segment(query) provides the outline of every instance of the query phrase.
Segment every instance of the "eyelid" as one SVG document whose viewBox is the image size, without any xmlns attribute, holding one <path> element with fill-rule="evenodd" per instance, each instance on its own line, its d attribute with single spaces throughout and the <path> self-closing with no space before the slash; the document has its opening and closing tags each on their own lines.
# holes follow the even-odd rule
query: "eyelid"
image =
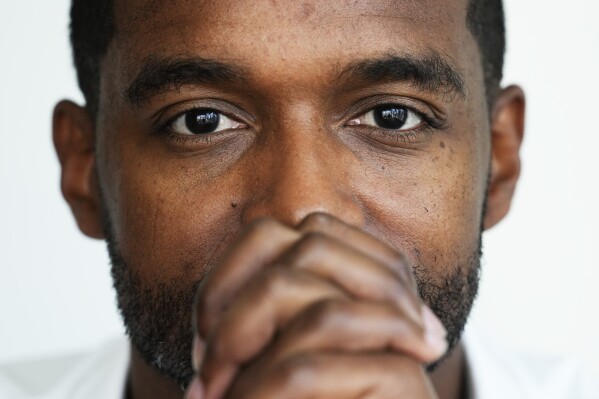
<svg viewBox="0 0 599 399">
<path fill-rule="evenodd" d="M 195 109 L 208 109 L 213 110 L 235 121 L 249 126 L 253 124 L 255 118 L 241 108 L 229 102 L 217 99 L 204 99 L 200 100 L 188 100 L 179 102 L 166 107 L 154 114 L 152 125 L 154 131 L 159 133 L 163 131 L 178 118 Z"/>
<path fill-rule="evenodd" d="M 424 117 L 419 113 L 413 110 L 403 106 L 394 105 L 390 105 L 389 108 L 394 107 L 407 109 L 406 110 L 408 114 L 404 123 L 402 127 L 396 129 L 392 128 L 387 128 L 376 126 L 376 118 L 374 115 L 378 107 L 361 114 L 357 117 L 347 122 L 348 126 L 360 126 L 369 127 L 393 131 L 400 133 L 401 132 L 407 132 L 415 130 L 421 128 L 423 124 L 428 124 Z M 357 120 L 362 123 L 357 124 L 349 123 Z M 372 123 L 367 122 L 368 117 L 372 118 Z M 408 122 L 415 123 L 415 126 L 409 127 L 410 123 Z M 415 117 L 417 119 L 417 123 L 411 119 Z"/>
<path fill-rule="evenodd" d="M 368 97 L 359 101 L 353 105 L 345 112 L 341 118 L 342 125 L 345 125 L 348 121 L 361 116 L 373 110 L 377 107 L 383 105 L 395 105 L 407 108 L 410 111 L 414 112 L 428 124 L 437 129 L 443 129 L 446 123 L 447 117 L 444 113 L 432 106 L 422 101 L 416 100 L 411 98 L 394 95 L 380 95 Z"/>
<path fill-rule="evenodd" d="M 188 113 L 194 110 L 192 110 L 182 113 L 172 119 L 166 124 L 165 129 L 175 134 L 187 136 L 194 136 L 210 134 L 216 134 L 216 133 L 228 130 L 236 130 L 245 128 L 247 125 L 234 119 L 229 117 L 221 112 L 215 111 L 219 116 L 218 124 L 216 130 L 200 134 L 196 134 L 188 130 L 186 118 Z M 226 127 L 228 125 L 237 125 L 230 127 Z M 205 110 L 212 112 L 213 110 L 209 109 Z M 186 130 L 189 132 L 184 132 L 181 130 Z M 184 126 L 178 126 L 182 124 Z"/>
</svg>

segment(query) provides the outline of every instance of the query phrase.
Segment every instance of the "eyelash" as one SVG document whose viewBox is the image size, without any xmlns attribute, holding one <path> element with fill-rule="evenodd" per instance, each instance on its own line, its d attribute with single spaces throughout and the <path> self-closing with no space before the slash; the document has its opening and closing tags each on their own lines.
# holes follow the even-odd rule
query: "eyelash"
<svg viewBox="0 0 599 399">
<path fill-rule="evenodd" d="M 402 107 L 415 114 L 423 121 L 417 128 L 406 130 L 396 130 L 388 129 L 366 125 L 344 125 L 347 127 L 360 129 L 373 139 L 382 138 L 390 139 L 395 143 L 411 143 L 419 141 L 420 138 L 429 136 L 433 134 L 435 130 L 442 129 L 443 122 L 442 121 L 412 107 L 396 102 L 385 102 L 371 105 L 366 111 L 361 111 L 352 118 L 350 120 L 367 114 L 382 105 Z M 167 140 L 174 144 L 178 144 L 203 143 L 208 144 L 212 142 L 215 136 L 223 132 L 235 130 L 231 129 L 217 132 L 195 135 L 185 135 L 175 132 L 172 128 L 173 123 L 181 117 L 194 110 L 205 108 L 206 107 L 191 107 L 179 112 L 174 116 L 161 123 L 155 128 L 155 132 L 160 135 L 166 136 Z M 234 120 L 239 120 L 240 118 L 233 117 L 228 113 L 214 108 L 218 113 Z"/>
<path fill-rule="evenodd" d="M 436 129 L 425 121 L 421 126 L 415 129 L 403 131 L 396 131 L 377 128 L 373 128 L 374 131 L 371 134 L 377 135 L 386 138 L 390 138 L 393 142 L 398 143 L 414 143 L 418 142 L 422 138 L 431 136 Z"/>
<path fill-rule="evenodd" d="M 415 143 L 424 138 L 430 137 L 435 131 L 443 129 L 443 122 L 440 118 L 435 118 L 410 106 L 396 102 L 383 102 L 371 105 L 366 111 L 361 111 L 354 116 L 351 120 L 366 114 L 383 105 L 395 106 L 405 108 L 410 112 L 415 113 L 422 121 L 417 128 L 406 130 L 396 130 L 388 129 L 366 125 L 345 126 L 360 129 L 371 139 L 375 140 L 384 138 L 393 143 Z"/>
<path fill-rule="evenodd" d="M 173 144 L 204 143 L 211 143 L 213 139 L 219 132 L 194 135 L 185 135 L 178 133 L 173 130 L 172 125 L 181 117 L 192 111 L 199 109 L 211 109 L 213 108 L 199 107 L 192 107 L 181 111 L 174 116 L 169 118 L 164 122 L 160 123 L 155 130 L 155 134 L 166 136 L 167 140 Z M 215 108 L 215 109 L 219 114 L 224 115 L 231 119 L 237 120 L 238 118 L 231 117 L 228 113 L 222 112 Z"/>
</svg>

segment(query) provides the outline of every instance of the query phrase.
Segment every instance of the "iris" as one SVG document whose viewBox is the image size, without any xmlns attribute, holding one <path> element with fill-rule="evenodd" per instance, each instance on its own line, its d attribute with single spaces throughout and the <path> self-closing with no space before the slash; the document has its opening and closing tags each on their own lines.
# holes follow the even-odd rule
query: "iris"
<svg viewBox="0 0 599 399">
<path fill-rule="evenodd" d="M 220 121 L 219 113 L 213 110 L 205 109 L 198 109 L 188 112 L 185 116 L 185 122 L 187 129 L 194 134 L 203 134 L 210 133 L 215 131 L 219 125 Z"/>
<path fill-rule="evenodd" d="M 399 129 L 403 127 L 407 120 L 408 116 L 408 110 L 404 107 L 393 105 L 383 105 L 378 107 L 373 110 L 374 119 L 377 125 L 383 128 L 388 129 Z"/>
</svg>

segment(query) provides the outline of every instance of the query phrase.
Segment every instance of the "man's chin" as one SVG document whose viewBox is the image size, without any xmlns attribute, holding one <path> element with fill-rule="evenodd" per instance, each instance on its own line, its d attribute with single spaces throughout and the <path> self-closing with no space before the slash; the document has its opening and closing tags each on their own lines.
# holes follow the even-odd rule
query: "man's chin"
<svg viewBox="0 0 599 399">
<path fill-rule="evenodd" d="M 124 277 L 126 272 L 114 277 L 114 284 L 117 291 L 118 305 L 131 343 L 146 363 L 150 365 L 163 374 L 173 379 L 181 386 L 187 386 L 194 373 L 191 362 L 191 356 L 193 337 L 193 330 L 191 325 L 192 303 L 197 284 L 192 284 L 182 290 L 179 284 L 168 285 L 162 284 L 153 288 L 142 287 L 138 279 L 133 276 Z M 113 276 L 120 273 L 113 270 Z"/>
<path fill-rule="evenodd" d="M 114 284 L 117 294 L 119 308 L 132 344 L 146 362 L 161 373 L 171 378 L 183 387 L 189 383 L 194 373 L 191 363 L 191 354 L 193 338 L 193 330 L 191 324 L 192 301 L 199 281 L 185 286 L 178 284 L 163 284 L 147 287 L 142 284 L 140 278 L 132 274 L 126 264 L 113 260 L 113 272 Z M 459 270 L 446 278 L 442 286 L 434 285 L 422 276 L 418 279 L 420 292 L 426 302 L 439 317 L 446 328 L 449 348 L 445 356 L 438 361 L 427 366 L 427 371 L 431 372 L 438 368 L 450 355 L 459 342 L 477 291 L 479 270 L 478 263 L 469 267 L 456 269 Z"/>
<path fill-rule="evenodd" d="M 194 373 L 191 362 L 193 335 L 191 320 L 193 298 L 199 282 L 163 282 L 156 284 L 149 284 L 136 274 L 123 258 L 108 234 L 108 249 L 112 266 L 111 271 L 117 296 L 117 304 L 131 343 L 143 360 L 161 373 L 173 379 L 181 386 L 187 386 Z"/>
<path fill-rule="evenodd" d="M 122 257 L 116 246 L 109 227 L 106 231 L 109 255 L 111 260 L 113 282 L 117 295 L 117 303 L 125 324 L 126 330 L 132 344 L 146 362 L 161 373 L 171 378 L 181 386 L 187 386 L 194 373 L 191 362 L 193 331 L 191 324 L 193 301 L 199 282 L 174 282 L 146 283 Z M 449 356 L 459 341 L 478 290 L 481 251 L 480 242 L 478 248 L 467 260 L 465 264 L 454 267 L 450 275 L 444 276 L 441 280 L 432 278 L 429 273 L 430 269 L 420 265 L 414 268 L 419 292 L 424 301 L 440 319 L 446 329 L 449 348 L 445 356 L 440 360 L 427 366 L 428 371 L 434 370 Z"/>
</svg>

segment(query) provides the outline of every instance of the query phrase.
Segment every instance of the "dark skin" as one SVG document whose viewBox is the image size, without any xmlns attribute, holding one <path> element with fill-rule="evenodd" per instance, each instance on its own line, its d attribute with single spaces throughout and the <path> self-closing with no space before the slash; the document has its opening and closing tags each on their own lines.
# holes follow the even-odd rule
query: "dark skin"
<svg viewBox="0 0 599 399">
<path fill-rule="evenodd" d="M 460 344 L 434 373 L 424 373 L 423 365 L 439 359 L 446 351 L 443 326 L 418 296 L 411 265 L 426 264 L 428 276 L 438 282 L 476 250 L 481 225 L 489 229 L 507 214 L 520 170 L 519 150 L 523 134 L 524 96 L 518 87 L 502 89 L 489 113 L 478 47 L 466 26 L 466 1 L 356 1 L 254 2 L 132 1 L 116 1 L 115 14 L 118 31 L 102 64 L 100 104 L 96 121 L 86 109 L 67 101 L 57 104 L 54 117 L 54 140 L 62 167 L 62 189 L 81 230 L 90 237 L 104 239 L 100 190 L 121 251 L 145 281 L 191 281 L 204 276 L 195 305 L 197 335 L 193 358 L 200 371 L 186 394 L 188 398 L 459 398 L 463 393 L 464 354 Z M 420 59 L 436 53 L 459 75 L 463 85 L 431 84 L 391 75 L 373 82 L 349 67 L 365 60 L 388 59 L 390 55 Z M 132 83 L 149 60 L 199 59 L 228 66 L 236 73 L 218 79 L 193 79 L 133 92 Z M 131 398 L 182 398 L 181 387 L 146 363 L 133 349 L 129 387 Z M 227 116 L 222 130 L 202 135 L 189 134 L 178 115 L 193 108 L 209 108 Z M 400 104 L 411 112 L 410 126 L 389 131 L 373 124 L 370 112 L 376 105 Z"/>
</svg>

